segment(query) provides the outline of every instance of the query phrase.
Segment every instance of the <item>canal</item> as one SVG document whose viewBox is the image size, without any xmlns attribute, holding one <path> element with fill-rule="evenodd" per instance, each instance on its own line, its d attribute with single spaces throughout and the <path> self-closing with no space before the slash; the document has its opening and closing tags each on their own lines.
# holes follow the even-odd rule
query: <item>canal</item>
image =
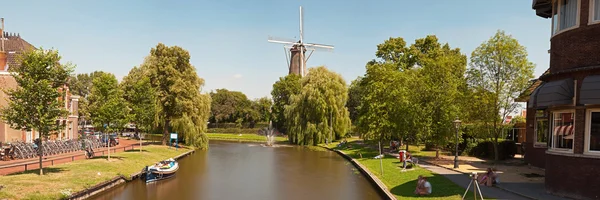
<svg viewBox="0 0 600 200">
<path fill-rule="evenodd" d="M 211 141 L 209 151 L 199 151 L 179 160 L 180 168 L 175 177 L 170 179 L 148 184 L 140 180 L 136 180 L 116 187 L 93 197 L 90 199 L 108 199 L 123 200 L 136 199 L 197 200 L 232 200 L 236 199 L 259 200 L 282 199 L 290 200 L 321 199 L 367 200 L 381 198 L 375 189 L 364 176 L 350 163 L 334 152 L 324 151 L 313 151 L 294 146 L 282 147 L 265 147 L 255 143 L 244 143 Z"/>
</svg>

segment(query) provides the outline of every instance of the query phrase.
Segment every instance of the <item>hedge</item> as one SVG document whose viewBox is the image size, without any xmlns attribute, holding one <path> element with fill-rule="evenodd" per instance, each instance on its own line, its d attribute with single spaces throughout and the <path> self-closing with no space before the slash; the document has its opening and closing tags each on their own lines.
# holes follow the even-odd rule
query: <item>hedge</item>
<svg viewBox="0 0 600 200">
<path fill-rule="evenodd" d="M 242 133 L 247 134 L 258 134 L 260 129 L 260 128 L 219 128 L 210 128 L 206 131 L 209 133 L 227 133 L 238 134 Z"/>
</svg>

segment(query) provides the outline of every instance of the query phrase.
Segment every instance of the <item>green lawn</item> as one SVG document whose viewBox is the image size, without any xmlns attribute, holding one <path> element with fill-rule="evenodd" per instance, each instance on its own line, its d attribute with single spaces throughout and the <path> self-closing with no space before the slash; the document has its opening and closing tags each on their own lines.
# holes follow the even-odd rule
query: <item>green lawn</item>
<svg viewBox="0 0 600 200">
<path fill-rule="evenodd" d="M 209 140 L 221 140 L 232 141 L 253 142 L 265 142 L 267 141 L 265 136 L 263 136 L 255 134 L 239 134 L 219 133 L 206 133 L 207 137 L 208 136 Z M 288 140 L 284 137 L 275 137 L 275 141 L 278 142 L 283 142 Z"/>
<path fill-rule="evenodd" d="M 38 176 L 39 170 L 34 170 L 11 175 L 0 176 L 0 184 L 5 187 L 0 190 L 0 199 L 60 199 L 65 197 L 64 193 L 74 193 L 97 184 L 111 179 L 119 175 L 123 175 L 127 176 L 141 171 L 144 166 L 153 164 L 158 161 L 177 156 L 189 150 L 187 149 L 180 149 L 176 152 L 173 148 L 169 149 L 165 146 L 157 146 L 152 145 L 143 147 L 144 152 L 140 153 L 138 149 L 131 151 L 111 154 L 111 161 L 107 161 L 106 157 L 102 156 L 98 156 L 93 159 L 81 160 L 44 168 L 45 176 Z"/>
<path fill-rule="evenodd" d="M 413 170 L 408 170 L 401 173 L 401 164 L 397 158 L 389 156 L 382 159 L 383 175 L 381 173 L 380 159 L 372 159 L 379 154 L 377 148 L 368 148 L 360 144 L 361 140 L 355 139 L 349 140 L 347 145 L 338 149 L 355 159 L 368 168 L 368 170 L 379 178 L 387 186 L 390 191 L 398 199 L 461 199 L 465 189 L 455 184 L 445 177 L 441 175 L 433 173 L 425 169 L 417 167 Z M 416 178 L 420 175 L 426 176 L 433 187 L 433 193 L 428 196 L 418 196 L 413 193 L 416 186 Z M 421 151 L 422 148 L 415 146 L 410 146 L 409 149 L 413 155 L 431 155 L 435 156 L 435 152 Z M 338 143 L 332 143 L 329 147 L 335 147 Z M 467 196 L 473 198 L 471 190 Z"/>
</svg>

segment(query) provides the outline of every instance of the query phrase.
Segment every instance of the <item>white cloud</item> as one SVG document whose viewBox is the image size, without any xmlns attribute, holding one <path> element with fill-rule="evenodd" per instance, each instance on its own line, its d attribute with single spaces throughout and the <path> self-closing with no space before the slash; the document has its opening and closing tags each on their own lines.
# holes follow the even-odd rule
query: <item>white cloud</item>
<svg viewBox="0 0 600 200">
<path fill-rule="evenodd" d="M 237 79 L 242 78 L 242 75 L 240 74 L 235 74 L 234 73 L 233 78 Z"/>
</svg>

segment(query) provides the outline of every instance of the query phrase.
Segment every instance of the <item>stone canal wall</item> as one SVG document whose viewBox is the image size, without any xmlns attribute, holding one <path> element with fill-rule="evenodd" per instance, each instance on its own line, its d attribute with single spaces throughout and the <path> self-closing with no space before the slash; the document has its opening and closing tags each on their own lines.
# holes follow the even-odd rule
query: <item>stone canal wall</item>
<svg viewBox="0 0 600 200">
<path fill-rule="evenodd" d="M 121 175 L 117 176 L 112 179 L 108 181 L 103 182 L 84 190 L 73 194 L 67 199 L 72 200 L 79 200 L 86 199 L 92 196 L 102 192 L 119 185 L 136 179 L 139 178 L 142 172 L 141 171 L 139 172 L 131 175 L 130 178 Z M 195 152 L 195 150 L 191 150 L 174 157 L 175 160 L 179 160 L 181 158 L 189 155 Z"/>
<path fill-rule="evenodd" d="M 369 181 L 376 189 L 383 199 L 390 200 L 396 200 L 396 198 L 382 181 L 370 172 L 367 168 L 357 161 L 344 153 L 338 150 L 334 150 L 326 147 L 323 147 L 331 151 L 333 151 L 337 153 L 344 158 L 353 164 Z"/>
</svg>

